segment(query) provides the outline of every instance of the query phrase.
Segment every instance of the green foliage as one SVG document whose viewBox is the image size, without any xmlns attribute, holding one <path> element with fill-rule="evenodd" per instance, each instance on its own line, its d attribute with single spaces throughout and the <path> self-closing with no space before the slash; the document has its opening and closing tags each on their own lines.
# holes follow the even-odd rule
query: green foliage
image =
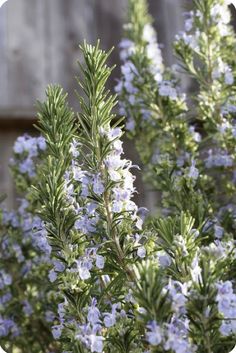
<svg viewBox="0 0 236 353">
<path fill-rule="evenodd" d="M 53 239 L 52 244 L 55 251 L 65 249 L 65 244 L 68 237 L 74 236 L 70 233 L 75 220 L 75 216 L 73 211 L 64 196 L 64 176 L 67 169 L 71 162 L 70 145 L 74 137 L 76 129 L 74 116 L 72 112 L 65 103 L 66 96 L 59 86 L 51 87 L 46 91 L 47 101 L 43 104 L 39 104 L 39 129 L 47 141 L 48 153 L 47 160 L 43 168 L 43 174 L 37 190 L 35 189 L 35 197 L 41 205 L 45 205 L 41 211 L 41 216 L 48 226 L 47 229 L 50 237 Z"/>
<path fill-rule="evenodd" d="M 227 353 L 235 341 L 236 298 L 235 289 L 235 176 L 235 124 L 234 120 L 235 60 L 230 53 L 235 50 L 235 37 L 229 23 L 229 14 L 224 0 L 196 0 L 185 24 L 186 32 L 176 36 L 175 50 L 186 73 L 196 81 L 196 92 L 186 100 L 181 88 L 177 73 L 164 66 L 146 0 L 129 0 L 128 23 L 125 27 L 125 39 L 121 42 L 122 76 L 116 90 L 120 96 L 121 112 L 128 115 L 126 128 L 130 137 L 135 139 L 138 152 L 145 167 L 145 177 L 161 195 L 161 217 L 154 214 L 143 226 L 146 211 L 131 200 L 135 192 L 132 162 L 123 158 L 122 141 L 124 118 L 118 119 L 114 113 L 118 98 L 106 89 L 107 82 L 113 69 L 106 65 L 110 54 L 101 49 L 99 41 L 95 46 L 85 43 L 80 47 L 85 61 L 79 63 L 80 75 L 77 79 L 80 90 L 77 94 L 81 111 L 75 116 L 66 102 L 66 95 L 59 86 L 49 86 L 46 92 L 46 101 L 38 104 L 39 111 L 37 128 L 43 136 L 36 138 L 24 137 L 17 140 L 11 165 L 19 190 L 25 191 L 25 197 L 15 215 L 1 210 L 0 249 L 3 259 L 0 263 L 0 331 L 5 349 L 12 353 L 16 347 L 23 353 L 27 335 L 32 353 L 66 352 L 151 353 Z M 30 272 L 24 266 L 30 264 Z M 21 336 L 16 332 L 20 326 Z M 48 308 L 51 318 L 47 319 Z"/>
</svg>

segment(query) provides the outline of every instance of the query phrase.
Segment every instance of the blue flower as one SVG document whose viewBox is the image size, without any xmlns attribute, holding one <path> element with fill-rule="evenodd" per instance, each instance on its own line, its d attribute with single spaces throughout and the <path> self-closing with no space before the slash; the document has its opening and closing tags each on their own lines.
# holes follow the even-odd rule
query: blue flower
<svg viewBox="0 0 236 353">
<path fill-rule="evenodd" d="M 98 174 L 96 175 L 95 175 L 92 182 L 93 188 L 94 193 L 98 195 L 102 195 L 103 194 L 105 189 L 101 178 L 99 174 Z"/>
<path fill-rule="evenodd" d="M 94 335 L 96 334 L 92 334 L 89 336 L 90 342 L 90 346 L 91 352 L 93 352 L 102 353 L 103 351 L 103 342 L 104 338 L 102 336 Z"/>
<path fill-rule="evenodd" d="M 155 321 L 152 321 L 151 323 L 147 325 L 148 332 L 147 330 L 146 335 L 146 339 L 150 345 L 155 346 L 159 345 L 162 341 L 162 332 L 161 328 L 157 324 Z"/>
<path fill-rule="evenodd" d="M 0 270 L 0 289 L 4 289 L 3 288 L 12 284 L 12 279 L 11 275 L 7 273 L 3 270 Z"/>
<path fill-rule="evenodd" d="M 100 312 L 98 308 L 96 306 L 97 302 L 95 298 L 93 298 L 91 304 L 92 305 L 88 307 L 88 311 L 87 318 L 88 322 L 92 324 L 93 325 L 98 324 L 100 320 L 99 321 L 100 316 Z"/>
<path fill-rule="evenodd" d="M 50 282 L 52 282 L 52 283 L 56 281 L 57 277 L 57 274 L 54 269 L 51 269 L 49 272 L 48 279 L 49 277 Z"/>
<path fill-rule="evenodd" d="M 56 338 L 56 340 L 59 339 L 61 336 L 63 327 L 60 323 L 60 325 L 56 325 L 52 326 L 52 334 L 55 340 Z"/>
<path fill-rule="evenodd" d="M 226 336 L 227 335 L 231 335 L 232 333 L 236 333 L 236 295 L 233 291 L 233 285 L 231 281 L 222 282 L 222 281 L 218 283 L 217 282 L 216 287 L 218 291 L 216 299 L 218 304 L 218 309 L 220 313 L 226 321 L 223 322 L 220 328 L 221 333 Z"/>
<path fill-rule="evenodd" d="M 103 256 L 99 255 L 96 255 L 96 267 L 100 269 L 103 269 L 104 267 L 105 260 Z"/>
<path fill-rule="evenodd" d="M 39 149 L 43 151 L 46 150 L 47 144 L 46 146 L 46 141 L 44 137 L 41 136 L 37 138 L 37 142 Z"/>
<path fill-rule="evenodd" d="M 24 312 L 26 316 L 28 316 L 32 315 L 33 311 L 31 304 L 27 301 L 29 300 L 24 300 L 23 305 L 23 312 Z"/>
</svg>

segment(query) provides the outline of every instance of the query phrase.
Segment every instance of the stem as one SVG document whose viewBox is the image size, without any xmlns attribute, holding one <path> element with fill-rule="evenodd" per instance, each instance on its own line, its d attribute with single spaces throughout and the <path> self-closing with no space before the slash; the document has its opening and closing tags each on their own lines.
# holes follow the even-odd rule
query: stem
<svg viewBox="0 0 236 353">
<path fill-rule="evenodd" d="M 130 279 L 130 280 L 135 281 L 136 277 L 134 273 L 124 262 L 124 257 L 125 259 L 124 253 L 120 245 L 119 238 L 115 230 L 112 231 L 112 213 L 110 209 L 110 204 L 109 199 L 110 194 L 107 190 L 104 194 L 104 201 L 107 218 L 107 227 L 108 233 L 113 240 L 119 263 Z"/>
<path fill-rule="evenodd" d="M 213 353 L 212 349 L 211 348 L 211 341 L 208 333 L 207 332 L 207 323 L 205 317 L 202 318 L 203 327 L 204 341 L 204 345 L 207 353 Z"/>
</svg>

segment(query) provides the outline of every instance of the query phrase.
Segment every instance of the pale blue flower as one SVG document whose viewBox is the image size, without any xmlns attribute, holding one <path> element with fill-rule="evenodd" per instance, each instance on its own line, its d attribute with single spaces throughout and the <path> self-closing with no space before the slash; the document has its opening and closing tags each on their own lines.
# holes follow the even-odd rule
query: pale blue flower
<svg viewBox="0 0 236 353">
<path fill-rule="evenodd" d="M 165 97 L 167 97 L 173 100 L 176 100 L 177 98 L 177 92 L 175 88 L 170 81 L 162 81 L 159 86 L 159 95 Z"/>
<path fill-rule="evenodd" d="M 11 275 L 7 273 L 3 270 L 0 270 L 0 289 L 4 289 L 3 288 L 12 284 L 12 279 Z"/>
<path fill-rule="evenodd" d="M 29 300 L 24 300 L 23 303 L 23 312 L 24 312 L 26 316 L 28 316 L 32 315 L 33 311 L 31 304 L 27 301 Z"/>
<path fill-rule="evenodd" d="M 104 337 L 93 334 L 92 333 L 89 337 L 90 341 L 90 346 L 91 352 L 93 352 L 102 353 L 103 351 L 103 345 Z"/>
<path fill-rule="evenodd" d="M 227 281 L 223 282 L 222 281 L 216 284 L 216 286 L 218 293 L 216 298 L 218 305 L 218 309 L 219 311 L 223 316 L 226 321 L 222 323 L 220 330 L 222 334 L 227 335 L 228 332 L 230 336 L 232 333 L 236 333 L 236 295 L 233 291 L 233 286 L 231 281 Z"/>
<path fill-rule="evenodd" d="M 90 271 L 92 268 L 92 261 L 90 260 L 85 260 L 81 259 L 83 260 L 77 260 L 76 262 L 77 268 L 79 275 L 82 280 L 86 280 L 90 278 L 91 276 Z"/>
<path fill-rule="evenodd" d="M 47 147 L 45 138 L 41 136 L 37 138 L 37 140 L 38 148 L 43 151 L 45 151 Z"/>
<path fill-rule="evenodd" d="M 162 341 L 162 331 L 159 325 L 154 321 L 147 325 L 147 326 L 146 339 L 150 345 L 155 346 L 159 345 Z"/>
<path fill-rule="evenodd" d="M 137 251 L 137 255 L 141 258 L 145 258 L 146 254 L 146 249 L 142 246 L 140 247 L 139 247 Z"/>
<path fill-rule="evenodd" d="M 63 272 L 65 269 L 65 263 L 64 265 L 61 261 L 57 260 L 53 260 L 54 268 L 55 271 L 59 272 Z"/>
<path fill-rule="evenodd" d="M 113 304 L 112 307 L 112 312 L 110 313 L 106 312 L 105 314 L 104 312 L 104 323 L 107 328 L 114 326 L 116 322 L 116 310 L 118 306 L 118 304 Z"/>
<path fill-rule="evenodd" d="M 57 274 L 54 269 L 51 269 L 49 272 L 48 279 L 49 277 L 50 282 L 52 282 L 52 283 L 56 281 L 57 277 Z"/>
<path fill-rule="evenodd" d="M 24 161 L 19 164 L 19 168 L 20 172 L 24 174 L 28 174 L 31 178 L 35 176 L 36 175 L 35 170 L 35 166 L 31 158 L 28 157 L 28 158 L 24 160 Z"/>
<path fill-rule="evenodd" d="M 104 193 L 105 188 L 100 175 L 98 174 L 99 175 L 95 175 L 92 182 L 93 188 L 94 193 L 100 196 L 101 195 Z"/>
<path fill-rule="evenodd" d="M 103 256 L 99 255 L 96 255 L 96 267 L 99 269 L 103 269 L 104 267 L 105 260 Z"/>
<path fill-rule="evenodd" d="M 167 327 L 167 339 L 165 342 L 164 346 L 165 350 L 171 350 L 176 353 L 191 353 L 195 351 L 195 347 L 193 347 L 190 343 L 188 335 L 189 323 L 187 319 L 180 319 L 173 317 L 170 323 L 166 325 Z"/>
<path fill-rule="evenodd" d="M 199 174 L 199 170 L 196 167 L 196 161 L 192 160 L 191 163 L 191 165 L 189 169 L 188 176 L 190 178 L 194 180 L 198 179 Z"/>
<path fill-rule="evenodd" d="M 99 309 L 96 306 L 97 302 L 95 298 L 93 298 L 91 304 L 92 305 L 88 307 L 88 311 L 87 318 L 88 322 L 94 325 L 98 323 L 99 323 L 100 313 Z"/>
<path fill-rule="evenodd" d="M 56 325 L 52 326 L 52 334 L 55 340 L 56 338 L 56 340 L 59 339 L 61 337 L 63 326 L 61 325 Z"/>
</svg>

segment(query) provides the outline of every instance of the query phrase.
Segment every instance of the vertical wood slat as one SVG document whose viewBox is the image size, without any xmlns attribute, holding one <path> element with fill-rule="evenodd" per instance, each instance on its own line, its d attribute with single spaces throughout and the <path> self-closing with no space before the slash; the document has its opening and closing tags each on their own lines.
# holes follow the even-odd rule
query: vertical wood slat
<svg viewBox="0 0 236 353">
<path fill-rule="evenodd" d="M 158 31 L 160 42 L 164 45 L 163 52 L 167 65 L 172 65 L 176 61 L 174 57 L 172 48 L 172 44 L 175 38 L 175 36 L 179 31 L 183 30 L 183 26 L 184 18 L 182 14 L 184 11 L 184 5 L 186 0 L 150 0 L 150 9 L 152 14 L 154 14 L 155 21 L 155 25 Z"/>
<path fill-rule="evenodd" d="M 0 69 L 0 97 L 1 95 L 3 101 L 6 101 L 7 97 L 8 88 L 7 71 L 7 61 L 5 48 L 6 48 L 7 35 L 7 31 L 6 10 L 6 6 L 3 6 L 1 11 L 0 12 L 0 64 L 1 62 Z"/>
<path fill-rule="evenodd" d="M 1 19 L 0 32 L 1 65 L 0 78 L 1 83 L 0 100 L 0 111 L 35 111 L 35 99 L 43 99 L 45 87 L 48 83 L 61 83 L 69 92 L 74 89 L 74 82 L 72 85 L 72 79 L 76 72 L 75 66 L 76 60 L 79 54 L 78 45 L 85 38 L 90 41 L 97 37 L 93 28 L 94 14 L 93 10 L 94 4 L 94 0 L 49 0 L 11 0 L 3 6 L 0 12 Z M 7 21 L 7 29 L 5 29 L 4 21 Z"/>
<path fill-rule="evenodd" d="M 27 109 L 31 108 L 32 110 L 34 104 L 32 98 L 41 97 L 42 88 L 45 82 L 44 69 L 44 55 L 42 55 L 43 51 L 44 41 L 40 28 L 40 21 L 39 19 L 42 15 L 42 0 L 37 1 L 25 0 L 12 0 L 7 3 L 7 8 L 8 34 L 6 52 L 7 50 L 8 70 L 8 85 L 9 89 L 8 94 L 8 98 L 6 102 L 0 102 L 0 105 L 18 109 L 26 108 Z"/>
<path fill-rule="evenodd" d="M 15 192 L 10 171 L 8 167 L 9 161 L 12 156 L 12 147 L 15 140 L 19 134 L 20 133 L 16 131 L 12 131 L 8 132 L 4 131 L 5 132 L 0 132 L 0 162 L 1 160 L 0 167 L 0 195 L 6 194 L 8 196 L 7 197 L 4 203 L 9 207 L 12 208 L 15 204 Z"/>
</svg>

